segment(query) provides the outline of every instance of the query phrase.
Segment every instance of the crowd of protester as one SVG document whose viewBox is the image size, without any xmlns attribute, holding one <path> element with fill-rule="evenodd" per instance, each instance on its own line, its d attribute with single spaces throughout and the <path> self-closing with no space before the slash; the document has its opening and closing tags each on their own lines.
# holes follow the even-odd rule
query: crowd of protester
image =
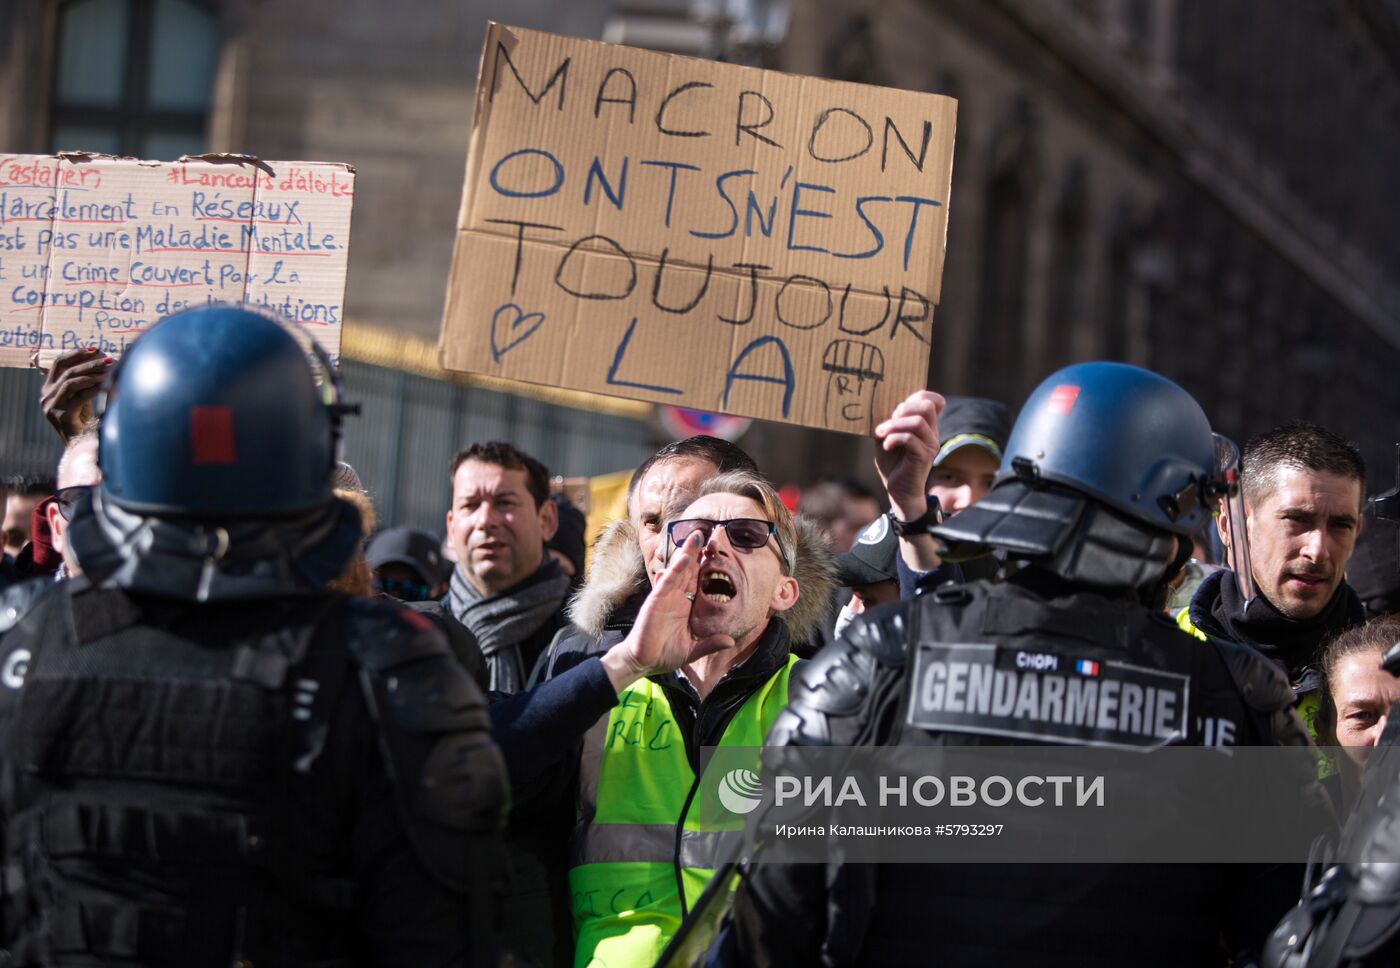
<svg viewBox="0 0 1400 968">
<path fill-rule="evenodd" d="M 988 496 L 998 480 L 1013 423 L 1012 403 L 919 391 L 876 428 L 878 491 L 849 478 L 812 481 L 790 509 L 742 444 L 702 436 L 668 443 L 633 470 L 624 518 L 586 536 L 584 511 L 550 488 L 551 477 L 574 469 L 548 466 L 510 441 L 469 441 L 430 472 L 452 483 L 441 534 L 376 521 L 373 499 L 347 464 L 338 466 L 333 492 L 359 512 L 360 535 L 349 565 L 328 584 L 346 594 L 398 605 L 446 639 L 452 656 L 488 698 L 491 729 L 509 775 L 511 808 L 504 828 L 503 946 L 519 964 L 638 966 L 656 961 L 704 890 L 719 859 L 703 853 L 704 834 L 690 807 L 701 747 L 762 742 L 783 710 L 803 660 L 821 653 L 873 610 L 954 583 L 1009 580 L 1021 565 L 1006 550 L 955 563 L 928 532 L 938 515 L 957 516 Z M 1394 525 L 1365 516 L 1367 470 L 1343 429 L 1295 422 L 1260 434 L 1243 447 L 1242 473 L 1253 596 L 1222 563 L 1226 521 L 1208 522 L 1155 606 L 1197 639 L 1240 642 L 1275 664 L 1293 688 L 1295 706 L 1319 747 L 1340 749 L 1324 766 L 1340 815 L 1349 808 L 1400 686 L 1378 663 L 1400 636 L 1400 574 Z M 69 543 L 70 517 L 102 484 L 98 419 L 89 406 L 106 370 L 84 350 L 60 357 L 47 376 L 42 403 L 66 444 L 53 479 L 7 479 L 4 489 L 4 555 L 0 585 L 76 580 L 82 568 Z"/>
</svg>

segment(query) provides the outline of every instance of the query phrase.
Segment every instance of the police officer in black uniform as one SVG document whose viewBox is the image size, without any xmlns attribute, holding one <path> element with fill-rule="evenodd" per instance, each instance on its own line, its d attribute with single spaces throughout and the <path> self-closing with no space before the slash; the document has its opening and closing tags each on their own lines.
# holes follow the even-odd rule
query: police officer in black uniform
<svg viewBox="0 0 1400 968">
<path fill-rule="evenodd" d="M 1341 859 L 1308 888 L 1301 902 L 1282 919 L 1268 942 L 1264 959 L 1269 968 L 1389 968 L 1400 963 L 1400 702 L 1389 711 L 1384 730 L 1367 759 L 1364 781 L 1352 814 L 1347 818 L 1335 856 Z M 1371 498 L 1371 510 L 1381 521 L 1400 522 L 1400 445 L 1397 445 L 1397 487 Z M 1396 643 L 1383 657 L 1382 668 L 1400 677 L 1400 643 Z"/>
<path fill-rule="evenodd" d="M 1166 582 L 1190 555 L 1190 534 L 1203 522 L 1219 489 L 1211 428 L 1199 405 L 1181 388 L 1154 373 L 1118 363 L 1069 366 L 1046 380 L 1029 399 L 1012 433 L 996 487 L 985 499 L 932 531 L 954 557 L 974 550 L 1003 549 L 1028 564 L 1005 582 L 952 586 L 871 613 L 811 662 L 769 738 L 769 745 L 1006 745 L 1018 742 L 1096 745 L 1308 744 L 1287 682 L 1277 669 L 1249 648 L 1226 642 L 1201 642 L 1179 631 L 1162 611 Z M 1126 865 L 840 865 L 752 863 L 711 956 L 731 964 L 1110 965 L 1221 965 L 1258 949 L 1299 880 L 1254 868 Z M 1127 723 L 1053 721 L 947 711 L 909 691 L 922 663 L 967 645 L 978 642 L 984 655 L 1013 650 L 1092 660 L 1105 678 L 1145 675 L 1175 692 L 1175 716 L 1164 735 L 1137 735 Z M 1321 790 L 1304 791 L 1321 805 Z"/>
<path fill-rule="evenodd" d="M 507 783 L 481 694 L 425 619 L 394 606 L 325 591 L 350 560 L 360 534 L 357 510 L 333 497 L 330 483 L 342 411 L 328 359 L 320 353 L 321 383 L 295 337 L 277 322 L 241 307 L 215 305 L 171 315 L 141 337 L 118 365 L 107 388 L 99 457 L 104 482 L 75 508 L 68 535 L 83 576 L 10 598 L 0 612 L 0 717 L 0 816 L 3 820 L 2 928 L 5 965 L 259 966 L 470 965 L 496 964 L 496 910 Z"/>
</svg>

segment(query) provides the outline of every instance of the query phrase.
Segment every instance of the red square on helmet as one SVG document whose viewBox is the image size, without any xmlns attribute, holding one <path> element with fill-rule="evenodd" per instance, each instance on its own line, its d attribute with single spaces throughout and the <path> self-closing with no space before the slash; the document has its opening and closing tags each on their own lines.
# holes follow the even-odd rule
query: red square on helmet
<svg viewBox="0 0 1400 968">
<path fill-rule="evenodd" d="M 1048 402 L 1048 406 L 1051 411 L 1067 417 L 1072 411 L 1080 393 L 1080 387 L 1073 385 L 1058 385 L 1053 389 Z"/>
<path fill-rule="evenodd" d="M 192 460 L 195 465 L 222 464 L 237 464 L 232 410 L 227 406 L 195 406 L 190 410 L 190 429 Z"/>
</svg>

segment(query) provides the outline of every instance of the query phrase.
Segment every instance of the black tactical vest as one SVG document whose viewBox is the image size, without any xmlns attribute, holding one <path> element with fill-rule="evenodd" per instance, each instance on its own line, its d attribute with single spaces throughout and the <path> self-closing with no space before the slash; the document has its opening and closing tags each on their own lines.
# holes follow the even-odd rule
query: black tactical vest
<svg viewBox="0 0 1400 968">
<path fill-rule="evenodd" d="M 1047 600 L 1013 584 L 976 583 L 949 587 L 917 600 L 911 614 L 908 660 L 909 701 L 895 731 L 902 745 L 966 736 L 975 745 L 1001 745 L 1018 740 L 1132 748 L 1164 745 L 1217 746 L 1272 744 L 1275 729 L 1287 727 L 1288 718 L 1274 715 L 1287 704 L 1287 683 L 1254 654 L 1232 643 L 1190 641 L 1164 613 L 1089 593 Z M 966 675 L 970 688 L 961 692 L 918 689 L 940 670 L 954 667 Z M 1024 679 L 1035 679 L 1037 701 L 1028 705 L 998 701 L 1008 693 L 1025 695 L 1020 686 Z M 1109 716 L 1097 698 L 1114 696 Z"/>
<path fill-rule="evenodd" d="M 94 590 L 77 585 L 48 594 L 2 641 L 22 687 L 7 693 L 5 759 L 0 798 L 4 821 L 3 924 L 5 944 L 15 964 L 134 964 L 183 968 L 279 965 L 349 966 L 364 963 L 349 821 L 324 762 L 334 744 L 350 744 L 394 761 L 392 734 L 373 722 L 375 703 L 393 704 L 386 691 L 368 687 L 374 664 L 354 647 L 357 604 L 331 596 L 206 605 L 133 598 L 119 590 Z M 393 657 L 395 633 L 380 627 L 377 641 L 359 649 Z M 466 851 L 441 861 L 460 874 Z"/>
<path fill-rule="evenodd" d="M 1179 745 L 1249 745 L 1308 742 L 1290 708 L 1289 684 L 1264 659 L 1232 644 L 1201 643 L 1145 607 L 1088 594 L 1046 600 L 1017 584 L 955 585 L 870 615 L 860 628 L 816 658 L 769 742 L 834 745 L 1007 745 L 1043 742 L 1151 747 L 1167 739 Z M 842 910 L 830 921 L 826 949 L 831 964 L 895 965 L 914 958 L 942 965 L 1224 965 L 1223 934 L 1234 934 L 1261 943 L 1269 928 L 1269 911 L 1285 907 L 1302 871 L 1275 878 L 1245 866 L 1005 864 L 921 865 L 849 865 L 835 874 L 827 897 Z M 1136 693 L 1125 714 L 1121 700 L 1110 718 L 1086 717 L 1068 693 L 1111 682 L 1118 693 Z M 1243 897 L 1256 899 L 1263 911 L 1225 915 Z M 937 677 L 950 671 L 959 677 L 957 689 L 938 689 Z M 1037 691 L 1017 688 L 1025 676 L 1038 677 Z M 1006 697 L 1040 696 L 1025 709 Z"/>
</svg>

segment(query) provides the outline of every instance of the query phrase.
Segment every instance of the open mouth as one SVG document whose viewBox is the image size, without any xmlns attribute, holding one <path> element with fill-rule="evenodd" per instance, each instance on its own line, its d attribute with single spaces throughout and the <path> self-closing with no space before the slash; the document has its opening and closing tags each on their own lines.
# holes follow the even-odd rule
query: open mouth
<svg viewBox="0 0 1400 968">
<path fill-rule="evenodd" d="M 718 571 L 708 571 L 702 575 L 699 587 L 701 594 L 707 599 L 719 603 L 727 603 L 734 597 L 735 589 L 731 579 L 723 573 Z"/>
</svg>

